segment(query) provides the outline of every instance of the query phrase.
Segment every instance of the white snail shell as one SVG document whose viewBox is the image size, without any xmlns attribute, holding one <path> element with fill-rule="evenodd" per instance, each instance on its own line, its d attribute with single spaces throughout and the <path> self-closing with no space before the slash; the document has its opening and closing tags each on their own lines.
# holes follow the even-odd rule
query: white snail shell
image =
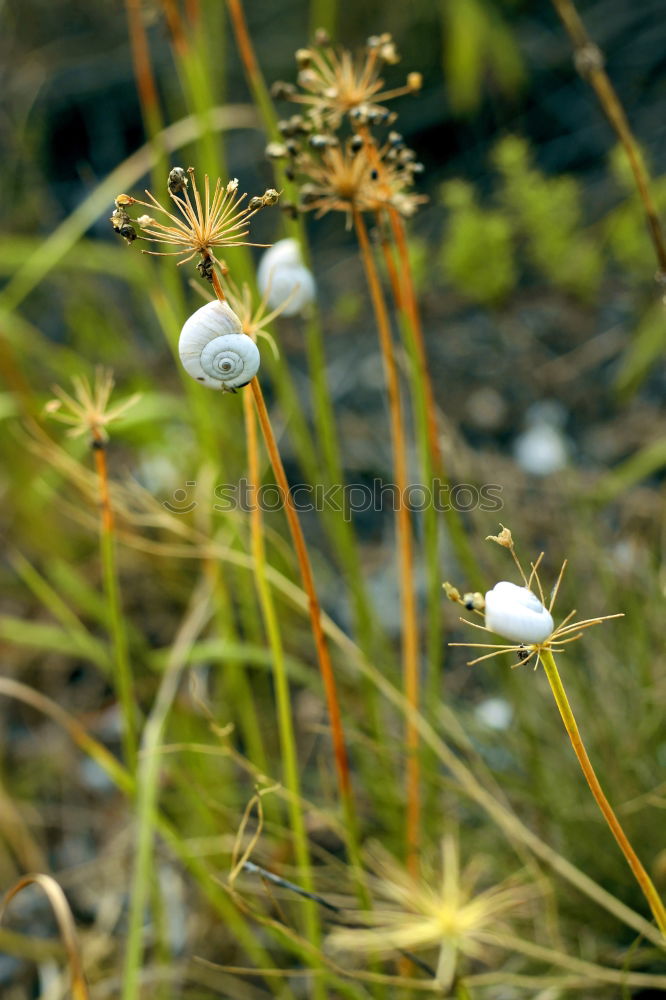
<svg viewBox="0 0 666 1000">
<path fill-rule="evenodd" d="M 313 275 L 303 262 L 299 243 L 294 239 L 288 238 L 279 241 L 267 250 L 261 258 L 257 272 L 257 283 L 262 294 L 267 294 L 267 303 L 270 308 L 279 308 L 288 298 L 288 302 L 282 312 L 283 316 L 291 316 L 300 313 L 315 297 L 315 283 Z"/>
<path fill-rule="evenodd" d="M 497 634 L 514 642 L 527 644 L 544 642 L 553 631 L 555 623 L 550 613 L 533 593 L 528 589 L 503 580 L 485 594 L 485 621 L 486 627 Z"/>
<path fill-rule="evenodd" d="M 232 391 L 247 384 L 259 369 L 260 355 L 256 345 L 250 337 L 243 333 L 240 320 L 227 303 L 215 300 L 197 309 L 186 321 L 179 337 L 179 355 L 184 368 L 192 378 L 212 389 Z"/>
</svg>

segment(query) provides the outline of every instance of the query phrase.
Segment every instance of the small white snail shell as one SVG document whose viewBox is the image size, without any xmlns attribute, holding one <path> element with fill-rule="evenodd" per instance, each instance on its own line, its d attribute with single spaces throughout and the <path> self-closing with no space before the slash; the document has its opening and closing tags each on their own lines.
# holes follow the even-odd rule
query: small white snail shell
<svg viewBox="0 0 666 1000">
<path fill-rule="evenodd" d="M 256 345 L 250 337 L 243 333 L 240 320 L 227 303 L 215 300 L 197 309 L 186 321 L 179 337 L 179 355 L 184 368 L 192 378 L 212 389 L 233 391 L 247 384 L 259 369 L 260 355 Z"/>
<path fill-rule="evenodd" d="M 313 275 L 303 262 L 299 243 L 294 239 L 288 238 L 279 241 L 267 250 L 261 258 L 257 272 L 257 283 L 262 294 L 267 294 L 267 303 L 270 308 L 277 308 L 289 300 L 282 312 L 286 317 L 300 313 L 315 297 L 315 283 Z"/>
<path fill-rule="evenodd" d="M 554 622 L 550 613 L 533 593 L 528 589 L 503 580 L 485 594 L 485 624 L 488 629 L 503 637 L 518 643 L 541 643 L 553 632 Z"/>
</svg>

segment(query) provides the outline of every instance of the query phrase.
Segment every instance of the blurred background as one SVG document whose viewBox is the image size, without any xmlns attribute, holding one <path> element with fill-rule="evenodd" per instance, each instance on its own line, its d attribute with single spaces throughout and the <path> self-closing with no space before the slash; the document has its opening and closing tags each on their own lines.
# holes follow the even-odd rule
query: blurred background
<svg viewBox="0 0 666 1000">
<path fill-rule="evenodd" d="M 318 0 L 254 0 L 245 4 L 248 27 L 265 80 L 295 80 L 294 54 L 320 25 L 352 52 L 377 32 L 391 32 L 403 59 L 383 75 L 391 87 L 413 69 L 424 74 L 421 93 L 393 101 L 400 131 L 425 167 L 417 186 L 429 199 L 407 225 L 450 483 L 500 486 L 502 511 L 460 514 L 480 574 L 472 581 L 445 532 L 441 540 L 441 577 L 466 588 L 511 574 L 505 555 L 482 542 L 502 522 L 510 525 L 528 559 L 545 548 L 544 573 L 550 587 L 565 556 L 573 563 L 559 601 L 562 614 L 575 605 L 581 616 L 626 611 L 627 625 L 613 625 L 573 655 L 572 683 L 591 747 L 662 890 L 666 882 L 662 829 L 666 756 L 664 656 L 666 389 L 664 305 L 652 248 L 625 158 L 591 90 L 575 70 L 569 41 L 548 0 L 454 0 L 339 4 Z M 70 441 L 42 416 L 53 387 L 102 364 L 113 368 L 119 399 L 140 391 L 142 402 L 113 428 L 108 465 L 118 488 L 119 573 L 139 705 L 149 710 L 179 622 L 195 588 L 201 560 L 178 549 L 206 535 L 242 552 L 247 526 L 214 510 L 215 485 L 237 481 L 246 468 L 240 396 L 203 401 L 197 386 L 185 385 L 171 354 L 185 315 L 203 301 L 170 262 L 143 257 L 117 239 L 108 222 L 118 192 L 164 191 L 164 162 L 223 173 L 253 195 L 274 182 L 265 140 L 221 1 L 3 0 L 0 36 L 0 280 L 0 423 L 1 638 L 3 675 L 41 691 L 81 719 L 103 744 L 119 752 L 119 722 L 108 660 L 108 611 L 103 600 L 89 441 Z M 106 943 L 90 957 L 99 998 L 116 995 L 132 852 L 130 808 L 105 775 L 35 708 L 4 697 L 0 700 L 0 888 L 32 867 L 57 872 L 82 924 Z M 531 825 L 590 874 L 639 910 L 643 904 L 619 860 L 596 849 L 593 804 L 577 813 L 579 778 L 553 714 L 529 673 L 466 668 L 467 652 L 444 647 L 464 635 L 450 607 L 444 607 L 440 671 L 430 688 L 458 712 L 480 767 L 488 765 Z M 306 220 L 325 338 L 326 371 L 347 483 L 389 481 L 392 474 L 382 363 L 355 242 L 341 215 Z M 581 0 L 579 9 L 621 99 L 652 175 L 657 206 L 666 213 L 666 19 L 661 1 Z M 203 566 L 228 589 L 228 603 L 192 661 L 220 726 L 236 719 L 228 663 L 247 669 L 259 706 L 270 704 L 269 660 L 250 579 L 234 562 L 218 570 Z M 220 869 L 253 784 L 235 765 L 205 762 L 193 752 L 162 781 L 165 808 Z M 311 640 L 301 615 L 285 600 L 281 607 L 307 791 L 325 811 L 335 800 L 320 689 L 313 680 Z M 280 391 L 270 357 L 264 384 L 291 483 L 308 478 L 293 414 L 314 434 L 316 422 L 303 321 L 289 317 L 272 331 L 293 383 L 291 402 Z M 372 510 L 353 517 L 374 618 L 394 657 L 385 670 L 394 677 L 399 624 L 393 514 Z M 174 924 L 161 930 L 173 956 L 238 953 L 166 850 L 160 847 L 159 878 Z M 172 152 L 149 144 L 129 29 L 133 17 L 145 28 L 163 128 L 194 115 L 194 131 L 173 140 Z M 349 590 L 319 517 L 303 516 L 325 611 L 353 635 Z M 40 952 L 35 965 L 8 939 L 0 964 L 0 993 L 9 1000 L 59 995 L 53 956 Z M 208 722 L 184 693 L 169 729 L 173 742 L 209 739 Z M 288 578 L 298 577 L 280 513 L 267 516 L 269 559 Z M 28 895 L 11 926 L 24 935 L 54 933 L 46 906 Z M 511 872 L 514 858 L 475 817 L 468 834 L 477 850 L 495 855 L 500 873 Z M 392 845 L 389 791 L 375 811 L 369 791 L 363 816 L 370 832 Z M 631 937 L 591 910 L 600 954 L 629 945 Z M 184 971 L 177 996 L 267 996 L 188 979 Z M 341 667 L 353 732 L 363 733 L 363 708 L 355 678 Z M 564 940 L 576 940 L 581 899 L 564 889 L 561 915 Z M 278 209 L 259 215 L 252 238 L 267 244 L 283 235 Z M 198 503 L 175 527 L 160 522 L 163 502 Z M 241 126 L 220 132 L 210 109 L 229 105 Z M 199 32 L 180 48 L 177 26 L 196 15 Z M 236 783 L 220 801 L 209 790 L 231 771 Z M 240 726 L 238 751 L 252 757 L 252 737 Z M 277 741 L 274 717 L 264 717 L 269 753 Z M 425 604 L 425 559 L 418 555 L 419 599 Z M 224 834 L 228 841 L 208 853 L 202 840 Z M 321 834 L 322 848 L 337 856 L 340 843 Z M 182 797 L 183 773 L 200 808 Z M 412 449 L 412 480 L 419 482 L 417 450 Z M 285 860 L 275 833 L 273 863 Z M 433 771 L 432 796 L 445 780 Z"/>
</svg>

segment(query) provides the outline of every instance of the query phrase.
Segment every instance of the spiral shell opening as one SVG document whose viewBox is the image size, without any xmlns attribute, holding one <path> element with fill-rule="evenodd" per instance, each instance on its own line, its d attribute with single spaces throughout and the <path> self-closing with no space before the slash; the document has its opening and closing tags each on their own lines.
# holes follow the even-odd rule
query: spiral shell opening
<svg viewBox="0 0 666 1000">
<path fill-rule="evenodd" d="M 226 302 L 214 301 L 203 306 L 190 316 L 183 326 L 179 341 L 179 355 L 184 368 L 192 378 L 212 389 L 234 391 L 250 382 L 259 369 L 260 363 L 259 352 L 253 340 L 242 332 L 242 326 L 239 318 Z"/>
</svg>

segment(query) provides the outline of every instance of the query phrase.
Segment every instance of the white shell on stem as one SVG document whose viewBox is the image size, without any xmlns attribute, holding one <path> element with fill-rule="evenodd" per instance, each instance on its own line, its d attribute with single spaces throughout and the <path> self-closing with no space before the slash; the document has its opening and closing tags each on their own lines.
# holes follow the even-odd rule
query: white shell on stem
<svg viewBox="0 0 666 1000">
<path fill-rule="evenodd" d="M 315 299 L 315 280 L 309 269 L 304 265 L 299 244 L 295 239 L 287 238 L 277 242 L 264 253 L 260 261 L 257 272 L 257 282 L 262 295 L 267 294 L 267 303 L 270 308 L 278 308 L 287 300 L 287 304 L 281 313 L 286 316 L 292 316 L 302 312 L 305 306 Z"/>
<path fill-rule="evenodd" d="M 498 635 L 517 643 L 531 644 L 544 642 L 554 630 L 554 622 L 550 613 L 536 596 L 527 588 L 503 580 L 485 594 L 485 623 L 487 628 Z"/>
<path fill-rule="evenodd" d="M 227 303 L 215 300 L 197 309 L 186 321 L 181 331 L 178 348 L 183 367 L 192 378 L 212 389 L 233 391 L 247 384 L 258 371 L 260 364 L 260 354 L 254 341 L 243 332 L 240 320 Z"/>
</svg>

